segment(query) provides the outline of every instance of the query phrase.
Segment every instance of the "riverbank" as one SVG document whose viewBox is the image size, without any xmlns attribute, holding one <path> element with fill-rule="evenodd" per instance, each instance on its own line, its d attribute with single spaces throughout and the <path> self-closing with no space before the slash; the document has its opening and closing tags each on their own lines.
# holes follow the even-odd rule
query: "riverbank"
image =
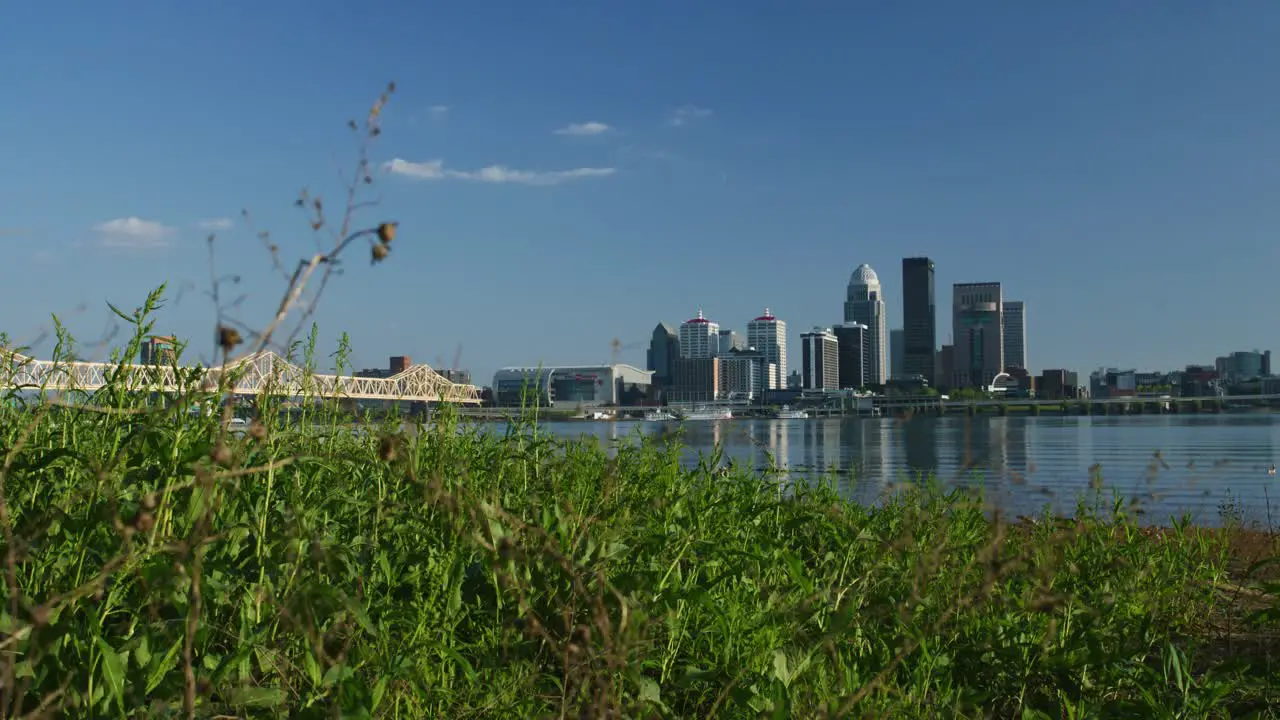
<svg viewBox="0 0 1280 720">
<path fill-rule="evenodd" d="M 390 425 L 360 433 L 327 433 L 336 421 L 322 413 L 250 427 L 242 438 L 222 438 L 216 420 L 138 407 L 122 413 L 76 409 L 49 416 L 0 409 L 0 445 L 9 461 L 3 478 L 12 569 L 4 585 L 4 673 L 16 681 L 24 713 L 42 702 L 69 715 L 107 715 L 195 702 L 203 713 L 267 713 L 329 709 L 380 716 L 521 718 L 574 713 L 667 717 L 756 715 L 910 717 L 944 708 L 963 716 L 1155 715 L 1168 710 L 1239 714 L 1280 701 L 1271 679 L 1275 635 L 1250 623 L 1278 600 L 1248 571 L 1257 559 L 1276 556 L 1275 535 L 1247 529 L 1140 528 L 1124 513 L 1003 523 L 971 495 L 930 486 L 907 489 L 875 509 L 842 500 L 831 487 L 790 486 L 767 473 L 723 469 L 715 457 L 699 468 L 682 468 L 674 448 L 630 443 L 611 455 L 596 442 L 555 439 L 523 423 L 498 436 L 457 428 L 448 417 L 415 434 Z"/>
</svg>

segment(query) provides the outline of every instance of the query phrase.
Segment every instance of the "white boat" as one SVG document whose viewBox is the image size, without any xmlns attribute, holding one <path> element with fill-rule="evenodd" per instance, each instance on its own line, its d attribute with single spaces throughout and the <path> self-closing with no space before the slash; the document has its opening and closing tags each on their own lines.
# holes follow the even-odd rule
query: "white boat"
<svg viewBox="0 0 1280 720">
<path fill-rule="evenodd" d="M 731 410 L 727 408 L 695 408 L 695 409 L 683 414 L 682 419 L 687 420 L 727 420 L 733 417 Z"/>
<path fill-rule="evenodd" d="M 675 415 L 662 409 L 649 411 L 644 417 L 645 421 L 661 422 L 668 421 L 673 421 L 677 419 Z"/>
<path fill-rule="evenodd" d="M 776 416 L 779 419 L 805 419 L 809 417 L 806 411 L 800 410 L 794 410 L 784 405 L 778 412 Z"/>
</svg>

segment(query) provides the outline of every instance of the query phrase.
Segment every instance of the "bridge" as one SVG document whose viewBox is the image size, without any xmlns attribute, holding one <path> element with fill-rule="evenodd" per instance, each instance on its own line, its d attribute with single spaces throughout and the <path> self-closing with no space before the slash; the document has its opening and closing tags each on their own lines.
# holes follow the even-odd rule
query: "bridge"
<svg viewBox="0 0 1280 720">
<path fill-rule="evenodd" d="M 225 391 L 238 395 L 271 395 L 289 397 L 312 395 L 335 398 L 471 405 L 480 405 L 480 390 L 476 386 L 453 383 L 426 365 L 418 364 L 385 378 L 331 375 L 314 373 L 291 363 L 270 351 L 260 351 L 220 366 L 208 368 L 160 365 L 49 361 L 31 358 L 0 348 L 0 389 L 78 390 L 91 392 L 103 388 L 113 379 L 130 391 L 173 392 L 192 387 L 197 380 L 205 389 L 214 389 L 225 376 L 229 384 Z"/>
</svg>

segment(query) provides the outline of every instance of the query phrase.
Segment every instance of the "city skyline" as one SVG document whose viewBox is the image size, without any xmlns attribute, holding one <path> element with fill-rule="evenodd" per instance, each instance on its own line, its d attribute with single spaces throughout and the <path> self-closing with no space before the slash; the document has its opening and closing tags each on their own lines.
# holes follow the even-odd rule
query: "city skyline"
<svg viewBox="0 0 1280 720">
<path fill-rule="evenodd" d="M 1238 310 L 1280 304 L 1280 286 L 1272 281 L 1280 207 L 1269 196 L 1280 181 L 1280 100 L 1268 88 L 1280 7 L 1153 2 L 938 9 L 926 22 L 901 6 L 832 5 L 815 17 L 792 6 L 711 1 L 694 9 L 668 2 L 605 10 L 586 3 L 555 8 L 501 1 L 494 15 L 464 5 L 327 8 L 286 0 L 256 8 L 249 24 L 240 8 L 219 4 L 147 5 L 123 15 L 107 5 L 77 6 L 75 24 L 56 3 L 18 3 L 5 16 L 17 32 L 0 49 L 16 68 L 0 123 L 13 172 L 0 179 L 6 261 L 0 264 L 0 329 L 24 344 L 51 330 L 50 312 L 87 345 L 116 329 L 106 301 L 131 310 L 157 285 L 170 283 L 156 331 L 192 339 L 192 359 L 214 358 L 207 235 L 216 232 L 216 268 L 229 302 L 245 294 L 233 317 L 257 329 L 269 323 L 284 287 L 256 233 L 268 230 L 288 267 L 315 248 L 307 221 L 292 204 L 307 186 L 336 214 L 357 155 L 346 122 L 361 117 L 388 81 L 398 83 L 372 154 L 377 205 L 362 212 L 362 222 L 400 221 L 391 257 L 373 267 L 359 246 L 327 288 L 316 316 L 328 352 L 346 331 L 359 368 L 402 354 L 447 367 L 458 346 L 476 378 L 507 364 L 569 364 L 610 360 L 614 337 L 623 342 L 622 361 L 644 366 L 642 344 L 657 318 L 680 321 L 697 305 L 741 330 L 765 302 L 799 329 L 840 321 L 831 301 L 858 263 L 875 267 L 884 286 L 887 328 L 905 327 L 899 273 L 902 257 L 930 257 L 936 264 L 938 345 L 948 343 L 951 284 L 999 278 L 1007 296 L 1028 303 L 1032 364 L 1041 367 L 1170 367 L 1211 360 L 1227 348 L 1276 347 L 1277 333 Z M 1168 278 L 1186 275 L 1188 264 L 1216 283 L 1211 293 L 1170 293 Z M 379 37 L 377 53 L 331 53 L 331 37 Z"/>
</svg>

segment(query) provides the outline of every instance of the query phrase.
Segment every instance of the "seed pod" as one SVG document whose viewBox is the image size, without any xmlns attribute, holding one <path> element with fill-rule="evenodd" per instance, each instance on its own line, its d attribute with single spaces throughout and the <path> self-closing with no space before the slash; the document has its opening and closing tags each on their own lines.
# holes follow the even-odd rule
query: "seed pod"
<svg viewBox="0 0 1280 720">
<path fill-rule="evenodd" d="M 378 226 L 377 233 L 379 240 L 385 243 L 389 243 L 394 240 L 398 226 L 395 221 L 390 223 L 383 223 Z"/>
<path fill-rule="evenodd" d="M 221 466 L 228 466 L 231 462 L 231 451 L 225 444 L 219 443 L 213 449 L 211 453 L 211 459 L 217 464 Z"/>
<path fill-rule="evenodd" d="M 385 243 L 377 243 L 372 246 L 372 261 L 375 263 L 385 259 L 389 253 L 389 249 Z"/>
<path fill-rule="evenodd" d="M 261 441 L 266 437 L 267 433 L 266 426 L 258 420 L 256 418 L 250 425 L 248 433 L 254 440 Z"/>
<path fill-rule="evenodd" d="M 218 344 L 225 352 L 229 352 L 243 342 L 241 334 L 234 328 L 223 326 L 218 327 Z"/>
</svg>

